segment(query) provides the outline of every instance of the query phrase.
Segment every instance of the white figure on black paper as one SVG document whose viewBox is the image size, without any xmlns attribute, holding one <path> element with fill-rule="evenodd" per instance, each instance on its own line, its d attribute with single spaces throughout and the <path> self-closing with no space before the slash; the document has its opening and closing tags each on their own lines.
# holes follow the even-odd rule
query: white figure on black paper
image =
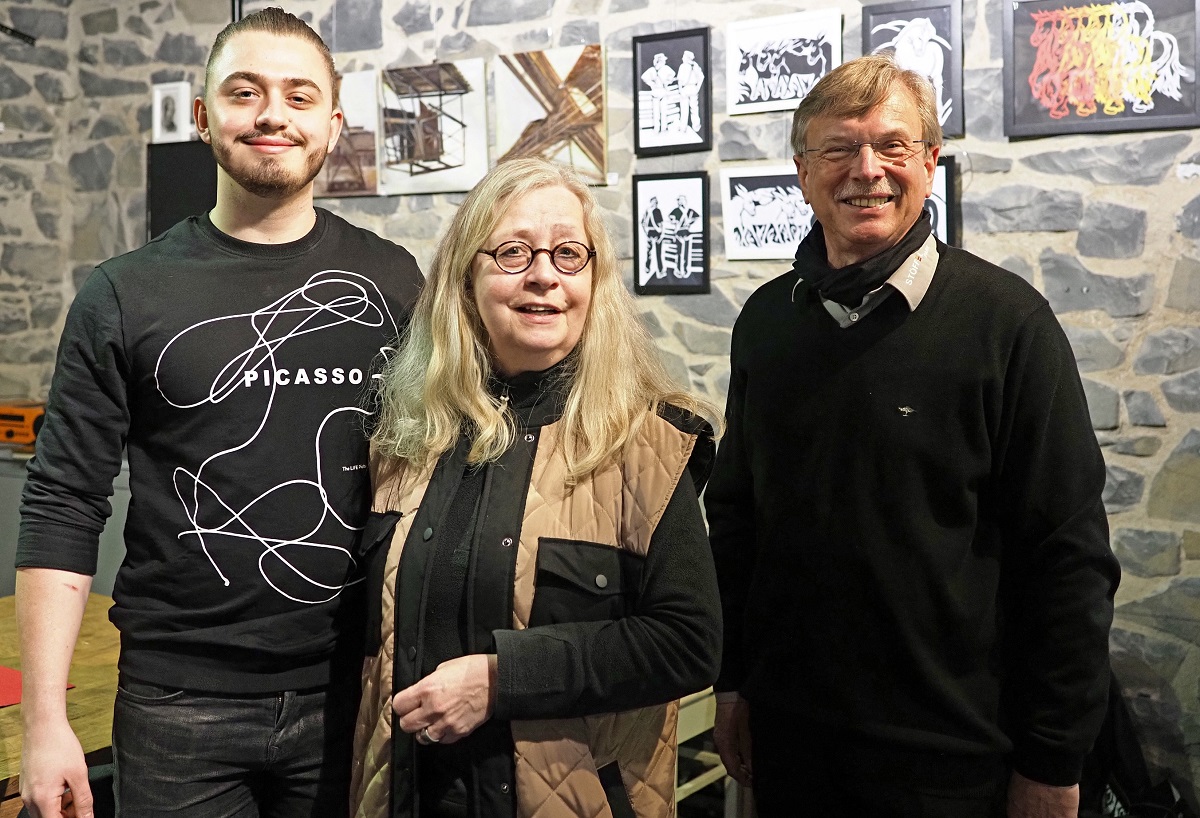
<svg viewBox="0 0 1200 818">
<path fill-rule="evenodd" d="M 952 100 L 945 99 L 944 92 L 943 68 L 946 54 L 951 51 L 951 44 L 938 34 L 933 23 L 927 16 L 908 20 L 899 20 L 874 26 L 871 33 L 876 34 L 883 31 L 897 32 L 892 39 L 875 47 L 874 53 L 890 49 L 894 51 L 896 63 L 903 68 L 914 71 L 928 78 L 933 85 L 941 124 L 945 125 L 951 112 Z"/>
<path fill-rule="evenodd" d="M 651 197 L 648 207 L 641 217 L 640 222 L 646 245 L 645 275 L 643 279 L 648 280 L 652 277 L 661 279 L 667 275 L 663 265 L 663 257 L 662 240 L 664 225 L 663 215 L 658 206 L 657 197 Z"/>
<path fill-rule="evenodd" d="M 653 56 L 651 66 L 640 74 L 640 92 L 642 111 L 649 111 L 650 115 L 641 114 L 639 124 L 640 141 L 643 146 L 690 144 L 702 141 L 702 113 L 700 109 L 701 92 L 707 79 L 692 50 L 684 50 L 677 69 L 671 66 L 665 53 L 659 52 Z"/>
<path fill-rule="evenodd" d="M 694 52 L 685 49 L 682 56 L 682 61 L 677 74 L 681 104 L 681 111 L 679 123 L 679 131 L 689 129 L 699 135 L 701 128 L 701 123 L 699 107 L 699 95 L 705 79 L 703 71 L 695 61 Z"/>
<path fill-rule="evenodd" d="M 660 132 L 667 130 L 669 120 L 667 114 L 668 98 L 673 96 L 676 115 L 678 110 L 678 85 L 676 81 L 676 72 L 668 65 L 665 54 L 659 53 L 652 58 L 652 66 L 642 73 L 641 78 L 650 90 L 654 130 Z"/>
<path fill-rule="evenodd" d="M 699 261 L 700 249 L 697 242 L 701 233 L 691 231 L 700 219 L 700 214 L 688 204 L 686 196 L 680 195 L 677 199 L 677 206 L 670 211 L 667 218 L 664 240 L 668 265 L 676 278 L 686 278 L 690 276 L 693 268 Z"/>
</svg>

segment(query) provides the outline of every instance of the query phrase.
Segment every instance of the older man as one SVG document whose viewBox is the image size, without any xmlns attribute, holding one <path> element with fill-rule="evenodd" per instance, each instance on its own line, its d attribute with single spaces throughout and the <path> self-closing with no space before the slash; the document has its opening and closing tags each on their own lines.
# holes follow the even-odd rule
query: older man
<svg viewBox="0 0 1200 818">
<path fill-rule="evenodd" d="M 1070 347 L 1044 298 L 1018 277 L 934 238 L 922 206 L 930 192 L 942 138 L 928 81 L 880 55 L 845 63 L 821 80 L 795 113 L 792 138 L 800 184 L 818 222 L 799 247 L 793 270 L 763 286 L 749 299 L 734 328 L 726 434 L 705 500 L 721 585 L 726 629 L 715 740 L 734 778 L 752 786 L 761 817 L 802 815 L 1075 818 L 1081 765 L 1103 718 L 1108 676 L 1107 638 L 1119 568 L 1110 551 L 1101 494 L 1106 476 Z"/>
</svg>

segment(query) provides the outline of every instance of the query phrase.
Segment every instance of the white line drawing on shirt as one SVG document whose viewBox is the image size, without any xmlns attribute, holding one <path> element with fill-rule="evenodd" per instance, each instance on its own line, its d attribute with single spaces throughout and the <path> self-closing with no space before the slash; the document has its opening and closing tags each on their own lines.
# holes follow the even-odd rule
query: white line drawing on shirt
<svg viewBox="0 0 1200 818">
<path fill-rule="evenodd" d="M 204 320 L 179 332 L 162 349 L 155 368 L 155 383 L 165 402 L 181 410 L 220 403 L 253 378 L 260 366 L 266 365 L 273 375 L 279 371 L 274 358 L 282 346 L 297 337 L 350 324 L 374 328 L 388 327 L 389 338 L 397 334 L 396 322 L 376 284 L 360 274 L 342 270 L 325 270 L 311 276 L 304 284 L 258 310 Z M 268 585 L 285 598 L 303 604 L 320 604 L 334 599 L 345 588 L 345 582 L 329 583 L 304 574 L 282 551 L 290 547 L 313 548 L 342 553 L 348 565 L 356 563 L 349 549 L 314 538 L 330 519 L 348 531 L 362 530 L 343 519 L 332 505 L 323 480 L 321 442 L 326 426 L 336 416 L 347 412 L 363 416 L 370 414 L 357 406 L 342 406 L 327 413 L 320 423 L 313 440 L 316 479 L 292 479 L 270 487 L 236 508 L 204 479 L 205 470 L 217 460 L 245 449 L 257 440 L 269 420 L 281 382 L 272 376 L 260 421 L 245 441 L 209 455 L 193 472 L 180 465 L 173 470 L 176 493 L 192 526 L 178 534 L 179 540 L 189 535 L 198 536 L 203 552 L 226 587 L 232 583 L 210 551 L 208 537 L 217 536 L 259 544 L 262 550 L 258 560 L 259 572 Z M 175 343 L 200 329 L 228 322 L 249 322 L 254 344 L 230 359 L 219 372 L 204 398 L 191 402 L 177 402 L 167 393 L 160 375 L 167 357 Z M 249 512 L 276 493 L 299 486 L 314 490 L 321 512 L 308 531 L 296 536 L 282 537 L 258 530 L 246 519 Z M 303 598 L 282 588 L 267 569 L 268 558 L 314 590 L 314 598 Z M 220 508 L 227 516 L 217 524 L 203 525 L 200 520 L 202 508 L 209 517 Z M 328 299 L 321 300 L 331 288 Z"/>
</svg>

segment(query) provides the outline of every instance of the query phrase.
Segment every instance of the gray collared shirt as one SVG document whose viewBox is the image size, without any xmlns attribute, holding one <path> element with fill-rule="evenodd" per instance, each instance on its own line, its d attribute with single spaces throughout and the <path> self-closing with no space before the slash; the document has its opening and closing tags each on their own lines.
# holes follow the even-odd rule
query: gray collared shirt
<svg viewBox="0 0 1200 818">
<path fill-rule="evenodd" d="M 904 261 L 883 285 L 867 293 L 860 305 L 850 308 L 822 297 L 823 306 L 843 329 L 852 327 L 877 307 L 893 292 L 899 292 L 907 301 L 910 311 L 915 311 L 928 290 L 938 263 L 939 256 L 934 235 L 931 233 L 921 247 Z M 796 289 L 804 280 L 801 276 L 792 290 L 792 299 L 794 303 Z"/>
</svg>

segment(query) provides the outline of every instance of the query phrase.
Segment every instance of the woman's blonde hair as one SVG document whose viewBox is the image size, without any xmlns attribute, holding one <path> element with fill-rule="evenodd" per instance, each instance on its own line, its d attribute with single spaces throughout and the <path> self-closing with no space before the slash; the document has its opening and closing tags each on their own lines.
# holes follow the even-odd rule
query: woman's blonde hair
<svg viewBox="0 0 1200 818">
<path fill-rule="evenodd" d="M 408 329 L 382 375 L 380 387 L 380 417 L 372 438 L 376 453 L 427 469 L 465 433 L 471 440 L 469 463 L 494 462 L 512 443 L 516 432 L 510 411 L 486 388 L 493 371 L 487 336 L 470 288 L 472 263 L 511 202 L 541 187 L 563 187 L 575 194 L 582 204 L 586 233 L 596 254 L 591 267 L 591 301 L 582 334 L 572 356 L 572 380 L 562 420 L 569 479 L 574 483 L 616 458 L 647 416 L 647 410 L 669 402 L 719 424 L 714 407 L 681 389 L 668 375 L 624 285 L 612 243 L 592 193 L 573 170 L 540 158 L 526 157 L 503 162 L 486 175 L 463 201 L 437 248 L 429 274 Z"/>
</svg>

